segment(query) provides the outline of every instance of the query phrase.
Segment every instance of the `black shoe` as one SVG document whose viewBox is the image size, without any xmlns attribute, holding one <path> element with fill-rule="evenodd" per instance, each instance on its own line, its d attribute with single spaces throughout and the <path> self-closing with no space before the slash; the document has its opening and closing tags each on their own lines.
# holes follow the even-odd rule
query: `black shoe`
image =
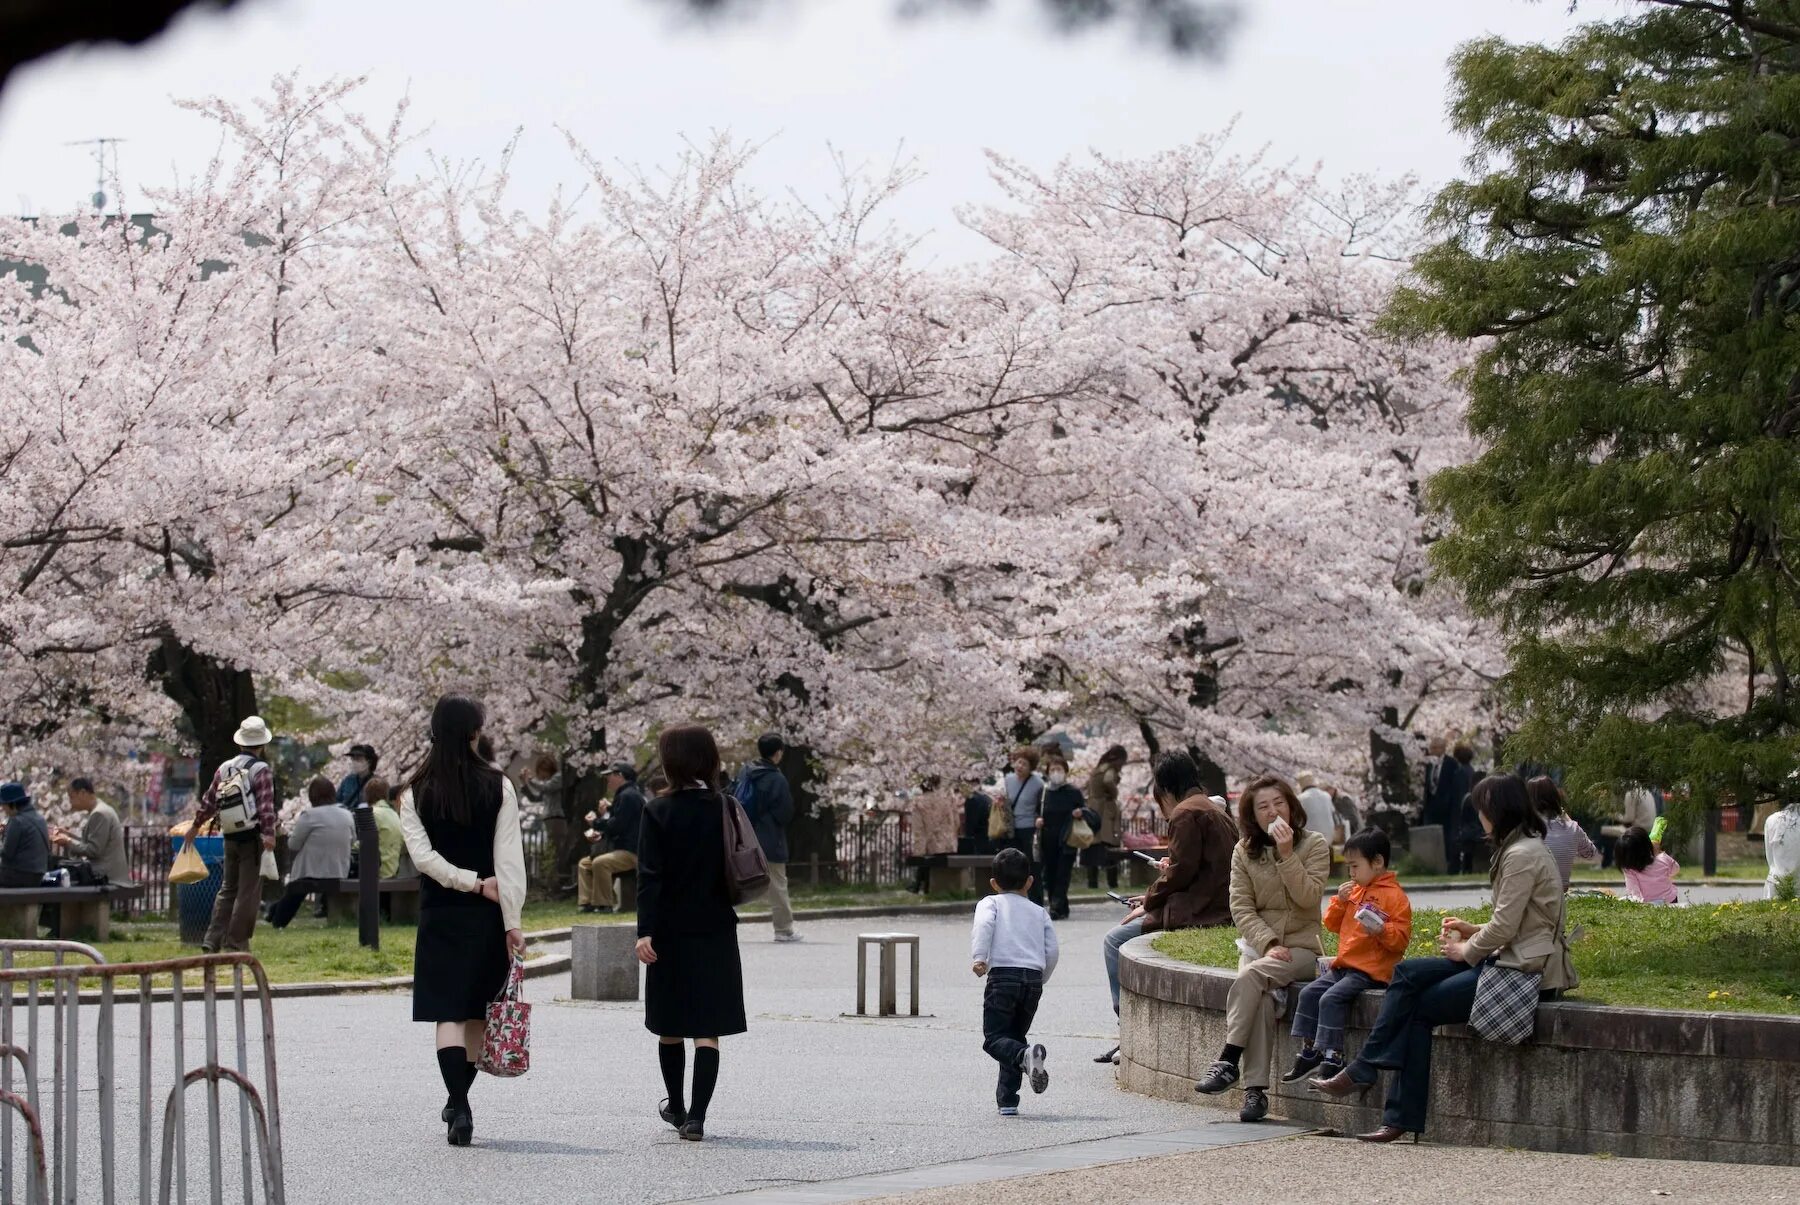
<svg viewBox="0 0 1800 1205">
<path fill-rule="evenodd" d="M 701 1142 L 704 1136 L 702 1121 L 690 1119 L 680 1126 L 678 1132 L 680 1139 L 684 1141 Z"/>
<path fill-rule="evenodd" d="M 1221 1060 L 1212 1064 L 1207 1073 L 1195 1086 L 1195 1092 L 1210 1095 L 1221 1094 L 1237 1083 L 1240 1077 L 1239 1068 L 1234 1064 Z"/>
<path fill-rule="evenodd" d="M 579 913 L 584 914 L 590 914 L 599 910 L 594 906 L 587 904 L 581 904 L 578 909 Z"/>
<path fill-rule="evenodd" d="M 448 1125 L 447 1138 L 449 1145 L 465 1147 L 470 1145 L 472 1139 L 473 1123 L 472 1116 L 468 1109 L 464 1108 L 455 1111 Z"/>
<path fill-rule="evenodd" d="M 1332 1078 L 1344 1070 L 1346 1065 L 1338 1059 L 1326 1058 L 1319 1066 L 1315 1077 L 1323 1080 Z"/>
<path fill-rule="evenodd" d="M 1049 1083 L 1049 1074 L 1045 1067 L 1045 1061 L 1047 1057 L 1047 1049 L 1041 1044 L 1035 1044 L 1025 1054 L 1024 1069 L 1034 1093 L 1041 1094 L 1047 1090 Z"/>
<path fill-rule="evenodd" d="M 671 1106 L 668 1098 L 664 1098 L 659 1106 L 659 1116 L 666 1123 L 679 1131 L 688 1121 L 685 1109 L 676 1109 Z"/>
<path fill-rule="evenodd" d="M 454 1103 L 447 1099 L 446 1103 L 441 1112 L 440 1116 L 442 1121 L 447 1124 L 453 1120 L 456 1111 Z"/>
<path fill-rule="evenodd" d="M 1100 1064 L 1109 1064 L 1117 1062 L 1120 1051 L 1120 1047 L 1116 1045 L 1100 1056 L 1094 1058 L 1093 1062 Z"/>
<path fill-rule="evenodd" d="M 1269 1106 L 1266 1089 L 1251 1087 L 1245 1090 L 1243 1106 L 1240 1111 L 1240 1121 L 1246 1123 L 1260 1122 L 1268 1116 Z"/>
<path fill-rule="evenodd" d="M 1306 1078 L 1323 1063 L 1323 1055 L 1316 1050 L 1310 1051 L 1302 1051 L 1297 1057 L 1291 1069 L 1281 1077 L 1283 1083 L 1294 1083 Z M 1329 1078 L 1329 1076 L 1322 1076 L 1319 1078 Z"/>
</svg>

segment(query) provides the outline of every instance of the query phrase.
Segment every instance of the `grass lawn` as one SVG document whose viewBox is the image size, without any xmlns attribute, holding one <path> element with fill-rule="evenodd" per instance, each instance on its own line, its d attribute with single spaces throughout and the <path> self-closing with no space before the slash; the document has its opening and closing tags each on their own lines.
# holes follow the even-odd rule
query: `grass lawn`
<svg viewBox="0 0 1800 1205">
<path fill-rule="evenodd" d="M 1763 881 L 1768 874 L 1767 863 L 1759 856 L 1752 858 L 1719 859 L 1714 876 L 1705 875 L 1699 860 L 1682 864 L 1678 876 L 1679 882 L 1696 884 L 1708 878 Z M 1573 868 L 1572 883 L 1576 885 L 1603 886 L 1623 889 L 1623 872 L 1610 868 L 1603 870 L 1596 865 L 1577 862 Z M 1454 875 L 1414 875 L 1401 872 L 1402 884 L 1410 888 L 1464 884 L 1485 884 L 1489 881 L 1486 872 Z"/>
<path fill-rule="evenodd" d="M 1569 900 L 1570 923 L 1575 927 L 1574 958 L 1582 984 L 1571 996 L 1586 1002 L 1705 1011 L 1740 1011 L 1800 1015 L 1800 902 L 1763 901 L 1682 907 L 1658 907 L 1605 898 L 1577 897 Z M 1236 929 L 1224 927 L 1161 934 L 1154 945 L 1166 955 L 1203 966 L 1236 967 Z M 1435 938 L 1441 917 L 1452 914 L 1477 924 L 1489 918 L 1487 907 L 1453 912 L 1421 909 L 1414 912 L 1414 935 L 1407 956 L 1436 955 Z M 1336 935 L 1325 935 L 1326 953 L 1335 952 Z"/>
<path fill-rule="evenodd" d="M 285 931 L 259 922 L 251 947 L 273 983 L 334 982 L 411 975 L 415 930 L 411 925 L 383 924 L 380 952 L 361 948 L 353 920 L 329 922 L 313 918 L 306 908 Z M 120 922 L 114 923 L 111 940 L 97 946 L 109 963 L 158 961 L 198 954 L 198 948 L 181 945 L 174 922 Z M 836 887 L 803 889 L 792 897 L 796 909 L 860 906 L 895 906 L 957 900 L 955 895 L 920 896 L 901 889 Z M 575 923 L 635 924 L 635 914 L 609 915 L 581 914 L 573 901 L 529 901 L 522 916 L 527 933 L 563 928 Z M 740 910 L 746 916 L 767 915 L 767 904 L 757 903 Z M 1072 891 L 1071 899 L 1103 899 L 1101 892 Z M 50 959 L 21 955 L 17 965 L 46 964 Z M 188 983 L 198 985 L 198 973 L 189 973 Z M 156 981 L 166 986 L 168 976 Z"/>
</svg>

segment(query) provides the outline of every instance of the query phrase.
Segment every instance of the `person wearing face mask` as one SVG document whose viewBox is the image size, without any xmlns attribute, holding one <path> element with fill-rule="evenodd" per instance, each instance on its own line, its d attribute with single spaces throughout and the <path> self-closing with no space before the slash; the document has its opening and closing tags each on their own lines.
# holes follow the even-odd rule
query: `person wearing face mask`
<svg viewBox="0 0 1800 1205">
<path fill-rule="evenodd" d="M 364 789 L 375 773 L 379 759 L 373 747 L 367 744 L 355 744 L 349 751 L 351 770 L 339 783 L 336 794 L 337 805 L 354 810 L 363 800 Z"/>
<path fill-rule="evenodd" d="M 1067 843 L 1076 813 L 1084 812 L 1091 826 L 1098 825 L 1099 817 L 1088 808 L 1082 791 L 1070 783 L 1066 758 L 1058 753 L 1046 757 L 1043 762 L 1047 784 L 1041 802 L 1038 860 L 1043 869 L 1049 913 L 1053 920 L 1065 919 L 1069 913 L 1068 893 L 1077 851 Z"/>
</svg>

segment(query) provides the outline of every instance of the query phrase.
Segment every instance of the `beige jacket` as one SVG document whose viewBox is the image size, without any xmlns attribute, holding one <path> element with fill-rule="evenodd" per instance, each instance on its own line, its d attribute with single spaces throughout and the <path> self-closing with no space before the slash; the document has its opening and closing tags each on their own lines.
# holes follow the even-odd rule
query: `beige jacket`
<svg viewBox="0 0 1800 1205">
<path fill-rule="evenodd" d="M 527 888 L 518 799 L 511 779 L 503 779 L 503 799 L 496 823 L 493 846 L 500 905 L 505 929 L 521 929 L 521 916 Z M 399 812 L 408 854 L 420 874 L 426 875 L 447 888 L 468 892 L 474 891 L 479 880 L 474 871 L 454 866 L 434 850 L 408 790 L 399 795 Z"/>
<path fill-rule="evenodd" d="M 1309 830 L 1303 832 L 1288 857 L 1279 860 L 1273 847 L 1251 856 L 1247 841 L 1241 839 L 1233 849 L 1230 880 L 1231 914 L 1239 932 L 1258 957 L 1277 945 L 1321 953 L 1321 898 L 1330 867 L 1330 849 L 1327 838 Z"/>
<path fill-rule="evenodd" d="M 1563 928 L 1565 897 L 1561 877 L 1552 853 L 1541 838 L 1515 836 L 1496 854 L 1491 876 L 1494 905 L 1491 919 L 1466 942 L 1465 960 L 1471 967 L 1497 955 L 1498 965 L 1541 974 L 1543 990 L 1574 988 L 1578 981 Z"/>
<path fill-rule="evenodd" d="M 1088 777 L 1084 791 L 1087 805 L 1099 814 L 1101 822 L 1096 834 L 1096 840 L 1104 845 L 1117 846 L 1121 839 L 1121 813 L 1119 801 L 1120 774 L 1116 766 L 1108 765 L 1095 769 Z"/>
</svg>

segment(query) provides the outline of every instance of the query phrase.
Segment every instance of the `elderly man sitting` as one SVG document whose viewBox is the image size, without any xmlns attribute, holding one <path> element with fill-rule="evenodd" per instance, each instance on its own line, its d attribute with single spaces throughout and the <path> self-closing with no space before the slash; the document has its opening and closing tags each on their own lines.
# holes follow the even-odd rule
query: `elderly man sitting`
<svg viewBox="0 0 1800 1205">
<path fill-rule="evenodd" d="M 71 781 L 68 788 L 68 798 L 71 809 L 85 816 L 79 836 L 58 829 L 52 833 L 52 841 L 67 856 L 85 861 L 110 884 L 130 884 L 132 879 L 123 825 L 115 809 L 98 798 L 91 780 L 81 777 Z"/>
<path fill-rule="evenodd" d="M 355 833 L 355 822 L 350 812 L 337 804 L 337 795 L 328 779 L 317 777 L 308 786 L 310 808 L 296 819 L 288 837 L 288 847 L 293 858 L 287 887 L 282 897 L 270 908 L 269 921 L 276 929 L 286 928 L 308 894 L 329 889 L 348 876 Z"/>
<path fill-rule="evenodd" d="M 18 782 L 0 783 L 0 804 L 6 811 L 7 821 L 0 845 L 0 888 L 40 887 L 49 868 L 50 846 L 48 827 L 42 814 L 36 809 L 26 788 Z"/>
</svg>

